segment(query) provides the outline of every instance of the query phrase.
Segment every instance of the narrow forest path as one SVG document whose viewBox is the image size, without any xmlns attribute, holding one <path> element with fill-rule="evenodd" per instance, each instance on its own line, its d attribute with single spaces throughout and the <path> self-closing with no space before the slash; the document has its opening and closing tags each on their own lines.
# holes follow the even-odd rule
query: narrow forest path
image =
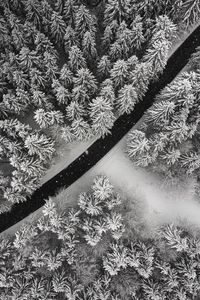
<svg viewBox="0 0 200 300">
<path fill-rule="evenodd" d="M 109 152 L 127 133 L 138 121 L 142 117 L 144 113 L 152 104 L 157 93 L 173 80 L 184 67 L 187 63 L 191 55 L 200 44 L 200 26 L 198 26 L 173 54 L 169 59 L 166 67 L 163 73 L 160 77 L 158 81 L 151 84 L 148 91 L 142 101 L 136 105 L 133 112 L 128 115 L 124 115 L 118 118 L 113 127 L 110 135 L 107 136 L 103 139 L 99 139 L 90 146 L 88 150 L 75 160 L 70 165 L 40 187 L 33 194 L 26 202 L 14 205 L 9 213 L 1 214 L 0 219 L 0 232 L 1 232 L 18 222 L 42 206 L 47 198 L 54 195 L 58 189 L 70 186 L 73 183 L 84 174 Z"/>
</svg>

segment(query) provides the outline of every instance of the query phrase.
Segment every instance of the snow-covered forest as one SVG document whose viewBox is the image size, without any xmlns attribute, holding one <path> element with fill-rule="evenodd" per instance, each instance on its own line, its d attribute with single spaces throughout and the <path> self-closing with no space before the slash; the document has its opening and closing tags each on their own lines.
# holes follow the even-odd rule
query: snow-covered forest
<svg viewBox="0 0 200 300">
<path fill-rule="evenodd" d="M 19 230 L 18 224 L 13 230 L 2 233 L 0 239 L 0 300 L 200 300 L 200 222 L 189 222 L 187 217 L 194 215 L 194 210 L 199 208 L 200 186 L 199 182 L 200 160 L 200 109 L 200 45 L 192 55 L 182 71 L 151 100 L 153 104 L 122 140 L 106 154 L 98 166 L 82 176 L 80 182 L 74 182 L 70 197 L 65 189 L 58 191 L 55 184 L 55 197 L 49 197 L 33 221 L 29 215 Z M 32 195 L 45 181 L 45 176 L 53 180 L 54 173 L 48 172 L 54 164 L 62 147 L 74 145 L 78 148 L 81 143 L 97 140 L 101 143 L 112 131 L 115 122 L 122 116 L 128 117 L 145 98 L 151 84 L 157 84 L 166 67 L 170 55 L 181 35 L 183 40 L 198 26 L 200 18 L 200 0 L 1 0 L 0 5 L 0 216 L 10 217 L 9 213 L 18 203 L 30 201 Z M 179 197 L 190 197 L 191 202 L 184 198 L 185 210 L 193 205 L 191 215 L 180 214 L 182 218 L 173 223 L 166 219 L 158 223 L 155 216 L 161 212 L 154 207 L 167 200 L 166 193 L 171 190 L 171 197 L 175 196 L 174 190 L 181 191 Z M 152 215 L 138 214 L 151 204 Z M 158 193 L 152 193 L 146 202 L 147 194 L 153 191 L 153 183 L 161 198 L 158 202 Z M 162 196 L 159 184 L 168 186 Z M 148 177 L 154 183 L 148 182 L 138 183 Z M 142 195 L 138 194 L 146 186 L 147 190 Z M 190 196 L 183 188 L 187 184 Z M 176 209 L 180 205 L 176 198 Z"/>
<path fill-rule="evenodd" d="M 117 117 L 124 113 L 128 113 L 133 110 L 136 103 L 141 100 L 148 88 L 149 82 L 156 80 L 166 64 L 168 51 L 174 38 L 181 31 L 197 21 L 199 14 L 199 1 L 187 1 L 181 6 L 182 1 L 168 1 L 164 3 L 160 1 L 102 1 L 98 6 L 94 8 L 78 0 L 58 1 L 35 0 L 21 1 L 8 0 L 1 2 L 0 27 L 0 46 L 1 50 L 0 89 L 0 117 L 1 161 L 9 166 L 1 172 L 1 199 L 0 212 L 8 211 L 13 204 L 26 200 L 26 196 L 31 194 L 40 184 L 40 179 L 51 164 L 52 157 L 56 155 L 57 147 L 63 140 L 67 143 L 89 139 L 94 136 L 104 136 L 109 133 Z"/>
<path fill-rule="evenodd" d="M 152 237 L 140 237 L 129 215 L 134 212 L 128 206 L 126 199 L 122 199 L 106 176 L 98 176 L 94 180 L 89 190 L 79 194 L 77 207 L 60 212 L 57 208 L 53 199 L 49 199 L 43 209 L 43 215 L 35 224 L 29 225 L 24 224 L 14 237 L 1 240 L 0 245 L 0 255 L 5 258 L 1 263 L 0 291 L 2 299 L 66 299 L 70 300 L 81 299 L 106 299 L 113 300 L 128 299 L 137 300 L 147 299 L 151 300 L 164 299 L 172 300 L 179 299 L 195 299 L 200 291 L 199 278 L 200 265 L 199 258 L 200 237 L 198 231 L 193 231 L 178 227 L 171 224 L 160 228 Z"/>
</svg>

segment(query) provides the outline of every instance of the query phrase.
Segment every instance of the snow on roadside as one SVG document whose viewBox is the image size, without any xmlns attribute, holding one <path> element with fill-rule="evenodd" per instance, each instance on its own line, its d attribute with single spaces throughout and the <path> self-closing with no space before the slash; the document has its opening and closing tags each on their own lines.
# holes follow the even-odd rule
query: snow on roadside
<svg viewBox="0 0 200 300">
<path fill-rule="evenodd" d="M 65 144 L 67 143 L 63 142 L 62 144 L 57 150 L 57 156 L 54 161 L 53 165 L 47 170 L 45 176 L 40 180 L 41 184 L 43 184 L 49 180 L 64 169 L 80 156 L 83 153 L 99 138 L 95 137 L 94 137 L 88 141 L 77 142 Z"/>
</svg>

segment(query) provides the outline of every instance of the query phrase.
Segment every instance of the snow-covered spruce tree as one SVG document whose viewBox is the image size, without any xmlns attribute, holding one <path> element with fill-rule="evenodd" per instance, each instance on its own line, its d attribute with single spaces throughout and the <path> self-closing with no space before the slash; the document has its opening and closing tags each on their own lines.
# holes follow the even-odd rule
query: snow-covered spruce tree
<svg viewBox="0 0 200 300">
<path fill-rule="evenodd" d="M 46 170 L 40 159 L 34 159 L 32 156 L 32 158 L 26 155 L 14 154 L 10 159 L 10 164 L 14 167 L 19 171 L 21 171 L 28 175 L 28 176 L 39 177 L 44 174 L 45 170 Z"/>
<path fill-rule="evenodd" d="M 101 57 L 98 63 L 97 68 L 97 73 L 99 78 L 103 80 L 108 77 L 110 72 L 111 68 L 112 65 L 110 60 L 108 56 L 106 55 L 105 55 Z"/>
<path fill-rule="evenodd" d="M 90 117 L 92 121 L 92 128 L 94 133 L 103 137 L 107 134 L 110 133 L 110 129 L 111 129 L 114 123 L 115 119 L 114 113 L 112 111 L 113 109 L 111 103 L 106 99 L 102 97 L 96 97 L 98 98 L 94 98 L 90 104 Z"/>
<path fill-rule="evenodd" d="M 192 69 L 196 70 L 197 71 L 200 67 L 200 46 L 198 46 L 195 51 L 191 56 L 189 63 L 191 65 Z"/>
<path fill-rule="evenodd" d="M 113 81 L 115 88 L 120 88 L 125 84 L 129 74 L 128 71 L 128 69 L 127 62 L 123 60 L 118 60 L 118 61 L 114 63 L 113 67 L 110 72 L 112 81 Z"/>
<path fill-rule="evenodd" d="M 69 52 L 71 47 L 74 46 L 78 46 L 79 44 L 77 39 L 75 30 L 69 25 L 66 28 L 64 38 L 64 45 L 65 53 L 68 55 Z"/>
<path fill-rule="evenodd" d="M 86 61 L 81 50 L 76 46 L 72 46 L 69 52 L 69 65 L 71 70 L 75 72 L 79 69 L 84 68 L 87 66 Z"/>
<path fill-rule="evenodd" d="M 140 15 L 139 15 L 137 16 L 136 16 L 131 24 L 131 34 L 132 42 L 131 40 L 132 45 L 136 50 L 140 50 L 142 46 L 142 45 L 145 41 L 145 38 L 143 32 L 143 24 L 142 19 Z"/>
<path fill-rule="evenodd" d="M 94 197 L 102 201 L 108 200 L 113 195 L 114 189 L 113 185 L 112 185 L 107 177 L 103 175 L 98 175 L 100 176 L 95 177 L 93 181 L 92 188 L 92 190 Z"/>
<path fill-rule="evenodd" d="M 123 1 L 117 0 L 109 0 L 106 4 L 104 16 L 104 23 L 105 25 L 109 25 L 113 20 L 116 20 L 119 24 L 124 20 L 122 19 L 127 19 L 129 18 L 130 6 L 130 1 L 121 0 Z"/>
<path fill-rule="evenodd" d="M 134 107 L 138 100 L 138 97 L 135 88 L 131 85 L 124 85 L 124 87 L 119 90 L 118 96 L 116 100 L 116 104 L 120 115 L 124 113 L 130 113 L 134 108 Z"/>
<path fill-rule="evenodd" d="M 110 46 L 111 43 L 114 43 L 115 39 L 118 26 L 119 26 L 116 20 L 112 20 L 105 28 L 104 33 L 103 31 L 102 41 L 102 45 L 104 48 L 104 50 L 108 50 Z"/>
<path fill-rule="evenodd" d="M 83 53 L 86 59 L 90 62 L 97 59 L 98 54 L 97 53 L 95 38 L 93 36 L 90 31 L 86 31 L 83 37 L 82 43 Z"/>
<path fill-rule="evenodd" d="M 24 144 L 28 151 L 29 155 L 37 155 L 41 160 L 46 161 L 51 158 L 55 150 L 54 146 L 54 142 L 49 138 L 43 134 L 35 133 L 36 134 L 33 133 L 26 137 Z"/>
<path fill-rule="evenodd" d="M 108 100 L 113 106 L 116 104 L 116 99 L 114 89 L 112 85 L 112 83 L 109 79 L 107 80 L 105 85 L 103 85 L 105 82 L 105 81 L 102 83 L 102 86 L 100 90 L 100 94 L 99 95 L 104 98 Z"/>
<path fill-rule="evenodd" d="M 153 78 L 159 77 L 157 76 L 161 73 L 162 73 L 167 63 L 167 57 L 170 46 L 170 42 L 167 40 L 165 39 L 161 40 L 163 39 L 159 40 L 156 40 L 150 47 L 147 51 L 143 58 L 143 61 L 146 63 L 150 63 L 152 67 Z"/>
<path fill-rule="evenodd" d="M 174 102 L 172 101 L 162 101 L 155 103 L 148 111 L 145 116 L 145 119 L 148 124 L 151 124 L 156 126 L 157 128 L 158 126 L 161 128 L 166 125 L 169 124 L 171 116 L 174 114 L 176 106 Z"/>
<path fill-rule="evenodd" d="M 63 19 L 61 15 L 54 11 L 52 15 L 51 16 L 51 36 L 55 39 L 55 43 L 59 43 L 61 45 L 63 43 L 63 39 L 66 28 L 66 24 Z"/>
<path fill-rule="evenodd" d="M 132 53 L 134 48 L 133 39 L 133 35 L 132 31 L 128 28 L 126 23 L 123 21 L 118 28 L 116 32 L 116 39 L 114 43 L 110 46 L 109 54 L 112 60 L 114 61 L 117 59 L 127 59 Z"/>
<path fill-rule="evenodd" d="M 157 39 L 162 38 L 162 34 L 169 42 L 171 42 L 176 38 L 177 34 L 177 26 L 171 21 L 167 15 L 161 15 L 156 18 L 156 22 L 155 26 L 152 31 L 152 34 L 151 43 L 155 42 Z"/>
<path fill-rule="evenodd" d="M 75 119 L 79 119 L 79 118 L 84 116 L 85 114 L 86 116 L 86 113 L 83 105 L 80 103 L 73 101 L 66 107 L 66 116 L 68 120 L 73 121 Z"/>
<path fill-rule="evenodd" d="M 75 26 L 76 32 L 80 40 L 83 38 L 84 34 L 88 31 L 94 36 L 96 32 L 96 20 L 95 16 L 91 14 L 89 10 L 82 4 L 78 9 L 76 13 L 75 22 Z"/>
<path fill-rule="evenodd" d="M 25 103 L 18 98 L 13 94 L 10 92 L 6 94 L 3 94 L 3 100 L 0 104 L 1 110 L 1 115 L 5 117 L 7 117 L 9 113 L 13 114 L 18 115 L 22 114 L 26 109 L 26 107 L 28 103 Z"/>
<path fill-rule="evenodd" d="M 50 99 L 49 98 L 45 93 L 40 90 L 37 89 L 37 87 L 33 88 L 32 86 L 31 90 L 32 98 L 31 96 L 32 101 L 32 105 L 36 108 L 40 108 L 49 110 L 53 109 L 53 104 L 52 104 Z"/>
<path fill-rule="evenodd" d="M 149 141 L 146 137 L 144 132 L 137 130 L 133 130 L 133 131 L 129 133 L 127 140 L 127 152 L 129 156 L 134 162 L 134 164 L 135 164 L 139 166 L 148 166 L 149 164 L 154 158 L 151 152 L 151 145 Z"/>
<path fill-rule="evenodd" d="M 66 64 L 64 64 L 60 71 L 59 80 L 60 78 L 61 83 L 63 83 L 63 85 L 67 88 L 68 88 L 72 85 L 73 81 L 73 74 L 70 70 L 68 65 Z"/>
<path fill-rule="evenodd" d="M 60 105 L 62 105 L 66 106 L 69 102 L 71 99 L 71 95 L 68 89 L 63 86 L 56 78 L 55 80 L 53 80 L 52 84 L 53 92 L 55 93 L 57 101 Z"/>
<path fill-rule="evenodd" d="M 41 16 L 42 18 L 41 12 L 42 14 L 41 9 L 39 1 L 35 0 L 29 0 L 25 1 L 22 1 L 26 15 L 26 19 L 29 21 L 30 21 L 36 26 L 40 28 L 41 22 Z"/>
<path fill-rule="evenodd" d="M 77 119 L 74 119 L 71 125 L 71 131 L 75 138 L 79 141 L 87 140 L 87 139 L 91 137 L 91 129 L 88 123 L 81 117 Z"/>
<path fill-rule="evenodd" d="M 187 0 L 182 3 L 181 10 L 183 22 L 183 24 L 184 22 L 187 28 L 191 25 L 195 24 L 198 20 L 200 16 L 200 4 L 198 0 Z"/>
<path fill-rule="evenodd" d="M 79 88 L 82 90 L 86 91 L 87 95 L 91 96 L 94 95 L 97 90 L 97 84 L 96 80 L 94 76 L 89 70 L 90 69 L 84 68 L 80 68 L 82 69 L 78 70 L 74 78 L 73 77 L 74 88 Z"/>
<path fill-rule="evenodd" d="M 39 109 L 35 111 L 34 116 L 35 121 L 39 124 L 40 128 L 48 128 L 49 126 L 58 125 L 62 125 L 64 122 L 64 118 L 63 114 L 59 111 L 49 111 L 47 112 L 43 109 Z"/>
<path fill-rule="evenodd" d="M 57 57 L 55 55 L 48 51 L 45 51 L 43 55 L 44 57 L 44 67 L 45 77 L 48 82 L 52 82 L 56 77 L 59 72 L 59 71 L 57 63 Z"/>
<path fill-rule="evenodd" d="M 64 2 L 63 15 L 64 19 L 66 20 L 66 24 L 74 25 L 75 21 L 76 13 L 77 9 L 76 2 L 78 1 L 71 0 L 67 0 Z"/>
<path fill-rule="evenodd" d="M 148 88 L 148 86 L 152 77 L 152 66 L 150 63 L 146 63 L 142 62 L 143 63 L 136 64 L 136 65 L 133 71 L 130 72 L 128 76 L 129 76 L 129 81 L 133 86 L 135 89 L 138 96 L 138 99 L 142 99 L 142 98 L 145 94 Z"/>
</svg>

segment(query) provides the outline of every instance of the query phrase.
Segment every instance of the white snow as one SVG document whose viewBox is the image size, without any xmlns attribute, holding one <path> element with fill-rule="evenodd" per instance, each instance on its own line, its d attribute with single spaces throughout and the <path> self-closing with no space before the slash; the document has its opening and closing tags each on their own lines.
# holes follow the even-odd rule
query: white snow
<svg viewBox="0 0 200 300">
<path fill-rule="evenodd" d="M 41 184 L 42 184 L 46 182 L 57 174 L 64 169 L 70 164 L 83 153 L 86 152 L 87 155 L 87 149 L 99 138 L 95 137 L 87 141 L 70 143 L 66 144 L 64 141 L 62 144 L 57 150 L 57 156 L 54 160 L 54 162 L 50 168 L 47 171 L 45 175 L 41 180 Z"/>
</svg>

